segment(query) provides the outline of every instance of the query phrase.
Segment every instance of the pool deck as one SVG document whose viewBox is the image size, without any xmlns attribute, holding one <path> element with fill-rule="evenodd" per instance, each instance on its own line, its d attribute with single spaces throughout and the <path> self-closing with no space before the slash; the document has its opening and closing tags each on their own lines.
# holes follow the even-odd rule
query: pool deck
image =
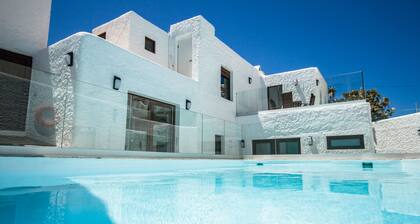
<svg viewBox="0 0 420 224">
<path fill-rule="evenodd" d="M 288 155 L 221 155 L 194 153 L 176 153 L 154 152 L 129 151 L 119 150 L 107 150 L 72 148 L 62 148 L 43 146 L 0 146 L 0 157 L 33 157 L 86 158 L 119 158 L 142 159 L 213 159 L 256 160 L 340 160 L 392 160 L 415 159 L 420 159 L 420 153 L 406 153 L 402 154 L 396 153 L 374 153 L 322 154 L 310 154 Z"/>
</svg>

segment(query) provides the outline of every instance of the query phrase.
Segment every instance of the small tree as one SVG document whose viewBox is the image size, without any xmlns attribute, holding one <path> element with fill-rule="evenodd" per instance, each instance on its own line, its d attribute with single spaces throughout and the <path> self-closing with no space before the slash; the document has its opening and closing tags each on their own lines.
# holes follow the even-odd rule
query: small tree
<svg viewBox="0 0 420 224">
<path fill-rule="evenodd" d="M 366 96 L 366 101 L 370 103 L 372 120 L 376 121 L 389 118 L 393 114 L 394 110 L 390 107 L 389 103 L 389 99 L 387 97 L 383 97 L 378 93 L 376 89 L 371 89 L 366 91 L 366 95 L 364 90 L 353 90 L 349 92 L 343 94 L 345 101 L 356 100 L 364 99 Z"/>
</svg>

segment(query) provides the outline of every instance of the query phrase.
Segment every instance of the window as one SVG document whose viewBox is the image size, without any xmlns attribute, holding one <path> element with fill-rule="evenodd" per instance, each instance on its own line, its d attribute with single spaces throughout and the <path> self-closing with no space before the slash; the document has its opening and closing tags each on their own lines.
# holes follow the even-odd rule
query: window
<svg viewBox="0 0 420 224">
<path fill-rule="evenodd" d="M 285 108 L 289 108 L 294 107 L 293 97 L 292 92 L 288 92 L 286 93 L 282 93 L 282 107 Z"/>
<path fill-rule="evenodd" d="M 229 100 L 231 100 L 231 78 L 230 71 L 222 67 L 221 68 L 221 81 L 220 85 L 221 91 L 221 96 L 226 99 Z"/>
<path fill-rule="evenodd" d="M 256 155 L 262 155 L 283 154 L 301 154 L 300 138 L 288 138 L 284 139 L 273 139 L 257 140 L 253 140 L 253 154 Z"/>
<path fill-rule="evenodd" d="M 291 138 L 287 139 L 277 139 L 276 142 L 276 153 L 279 154 L 299 154 L 301 153 L 300 144 L 300 139 L 298 138 Z"/>
<path fill-rule="evenodd" d="M 365 148 L 364 143 L 364 136 L 362 135 L 349 135 L 345 136 L 327 136 L 327 149 L 363 149 Z"/>
<path fill-rule="evenodd" d="M 145 49 L 153 53 L 155 53 L 156 47 L 155 49 L 156 45 L 155 47 L 156 44 L 155 41 L 147 37 L 145 37 Z"/>
<path fill-rule="evenodd" d="M 215 135 L 215 154 L 223 154 L 222 145 L 222 136 L 220 135 Z"/>
<path fill-rule="evenodd" d="M 275 141 L 271 139 L 269 140 L 253 140 L 253 154 L 256 155 L 266 155 L 275 154 Z"/>
<path fill-rule="evenodd" d="M 276 109 L 280 109 L 282 106 L 282 85 L 279 85 L 275 86 L 271 86 L 267 88 L 268 100 L 268 108 L 269 110 Z"/>
<path fill-rule="evenodd" d="M 15 131 L 25 131 L 29 93 L 32 67 L 32 59 L 31 57 L 0 49 L 0 103 L 0 130 Z"/>
<path fill-rule="evenodd" d="M 314 105 L 315 103 L 315 95 L 313 94 L 311 94 L 309 105 Z"/>
<path fill-rule="evenodd" d="M 98 37 L 100 37 L 104 39 L 106 39 L 106 32 L 104 32 L 98 35 Z"/>
<path fill-rule="evenodd" d="M 126 150 L 143 151 L 174 152 L 175 132 L 174 128 L 175 120 L 175 107 L 171 105 L 143 97 L 129 94 L 128 104 L 127 123 L 126 146 Z"/>
</svg>

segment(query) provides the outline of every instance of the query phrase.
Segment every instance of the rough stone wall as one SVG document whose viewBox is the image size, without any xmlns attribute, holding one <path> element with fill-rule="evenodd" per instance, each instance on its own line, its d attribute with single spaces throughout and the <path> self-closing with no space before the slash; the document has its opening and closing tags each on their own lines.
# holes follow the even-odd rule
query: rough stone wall
<svg viewBox="0 0 420 224">
<path fill-rule="evenodd" d="M 370 115 L 370 107 L 368 103 L 361 101 L 353 101 L 353 102 L 330 104 L 316 106 L 275 110 L 265 111 L 261 112 L 257 115 L 238 117 L 237 121 L 242 124 L 242 128 L 243 136 L 246 142 L 246 147 L 243 154 L 252 154 L 252 140 L 265 139 L 288 138 L 293 138 L 297 137 L 301 138 L 301 154 L 339 153 L 373 152 L 375 147 L 373 139 L 372 127 Z M 358 134 L 364 134 L 365 150 L 327 150 L 327 145 L 326 136 L 347 135 L 355 135 Z M 311 147 L 309 143 L 310 137 L 312 137 L 314 143 Z"/>
<path fill-rule="evenodd" d="M 327 84 L 325 80 L 318 69 L 319 68 L 307 68 L 293 71 L 280 73 L 269 75 L 264 78 L 266 87 L 273 86 L 282 85 L 283 92 L 292 92 L 293 96 L 293 101 L 300 101 L 305 104 L 309 104 L 311 94 L 315 94 L 315 105 L 322 104 L 327 102 L 328 96 Z M 319 80 L 319 86 L 316 85 L 316 80 Z"/>
<path fill-rule="evenodd" d="M 373 123 L 377 145 L 376 151 L 379 153 L 420 153 L 420 113 L 415 113 L 408 115 L 387 119 L 379 121 Z"/>
</svg>

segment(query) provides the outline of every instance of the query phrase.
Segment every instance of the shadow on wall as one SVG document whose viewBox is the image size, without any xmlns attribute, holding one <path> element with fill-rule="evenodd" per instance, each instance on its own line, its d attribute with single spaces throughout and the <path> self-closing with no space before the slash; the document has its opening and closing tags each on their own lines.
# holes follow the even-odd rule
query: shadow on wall
<svg viewBox="0 0 420 224">
<path fill-rule="evenodd" d="M 109 224 L 113 222 L 109 216 L 106 207 L 101 200 L 94 196 L 85 188 L 78 184 L 65 185 L 50 187 L 23 187 L 9 188 L 0 190 L 0 219 L 2 224 L 19 224 L 42 223 L 48 224 L 65 223 L 73 223 L 77 224 L 88 223 L 94 223 Z"/>
</svg>

